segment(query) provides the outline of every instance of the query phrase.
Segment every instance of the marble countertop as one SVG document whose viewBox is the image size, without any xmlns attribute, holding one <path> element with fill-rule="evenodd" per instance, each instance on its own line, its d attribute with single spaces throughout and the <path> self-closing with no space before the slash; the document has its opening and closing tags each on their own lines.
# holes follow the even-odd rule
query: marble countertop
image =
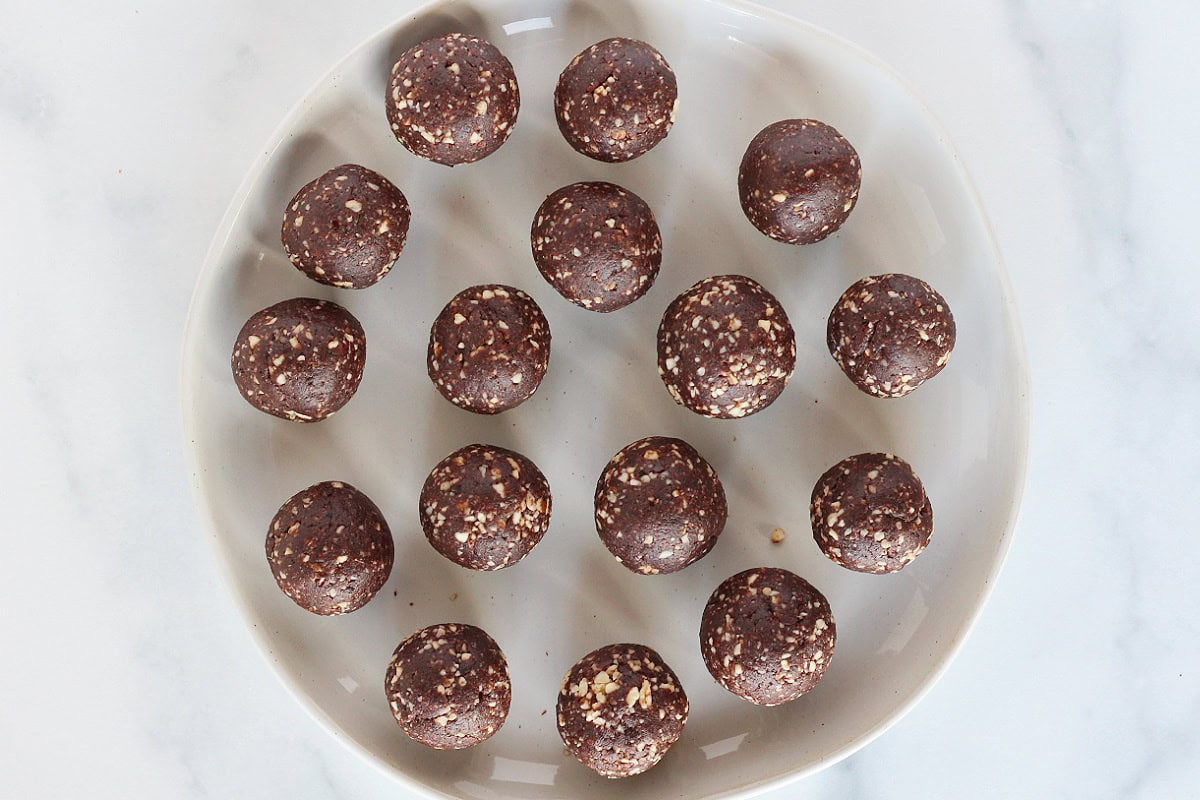
<svg viewBox="0 0 1200 800">
<path fill-rule="evenodd" d="M 220 0 L 204 4 L 73 3 L 8 4 L 0 34 L 0 234 L 6 287 L 0 294 L 3 359 L 4 612 L 1 616 L 0 797 L 358 797 L 409 797 L 392 780 L 335 742 L 296 704 L 259 655 L 221 579 L 189 494 L 180 426 L 178 360 L 191 287 L 229 197 L 282 115 L 337 58 L 415 4 L 365 0 L 335 14 L 328 5 Z M 1010 269 L 1031 359 L 1034 414 L 1029 483 L 1010 561 L 977 627 L 946 675 L 922 703 L 883 737 L 831 769 L 770 797 L 854 798 L 1191 797 L 1200 766 L 1200 565 L 1185 552 L 1196 527 L 1190 495 L 1199 440 L 1200 348 L 1195 332 L 1200 278 L 1187 237 L 1200 178 L 1200 109 L 1190 77 L 1200 72 L 1200 14 L 1181 2 L 852 0 L 836 3 L 774 2 L 873 51 L 907 77 L 938 115 L 978 185 Z"/>
</svg>

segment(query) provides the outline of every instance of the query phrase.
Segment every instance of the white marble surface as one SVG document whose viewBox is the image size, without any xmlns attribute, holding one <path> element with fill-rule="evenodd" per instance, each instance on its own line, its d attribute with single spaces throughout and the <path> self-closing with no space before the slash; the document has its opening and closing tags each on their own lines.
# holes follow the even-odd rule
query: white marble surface
<svg viewBox="0 0 1200 800">
<path fill-rule="evenodd" d="M 263 142 L 291 104 L 341 55 L 413 4 L 367 0 L 334 12 L 332 5 L 218 0 L 203 4 L 5 3 L 0 36 L 0 306 L 4 587 L 0 639 L 0 798 L 82 797 L 407 797 L 392 780 L 334 742 L 292 700 L 256 650 L 223 586 L 189 494 L 180 429 L 178 354 L 191 286 L 226 203 Z M 1200 346 L 1195 335 L 1200 280 L 1191 239 L 1200 174 L 1200 108 L 1195 99 L 1200 15 L 1184 2 L 852 0 L 776 3 L 871 49 L 909 78 L 940 118 L 976 180 L 1012 273 L 1032 365 L 1034 428 L 1027 494 L 1014 549 L 983 618 L 952 667 L 923 703 L 882 738 L 832 769 L 772 797 L 846 798 L 1193 797 L 1200 769 L 1200 566 L 1187 553 L 1195 535 L 1193 454 L 1199 447 Z"/>
</svg>

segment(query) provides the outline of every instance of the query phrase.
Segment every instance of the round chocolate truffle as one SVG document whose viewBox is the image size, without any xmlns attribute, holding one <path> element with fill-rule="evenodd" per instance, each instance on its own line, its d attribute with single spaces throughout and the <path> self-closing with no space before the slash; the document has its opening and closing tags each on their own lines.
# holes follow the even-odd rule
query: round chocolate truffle
<svg viewBox="0 0 1200 800">
<path fill-rule="evenodd" d="M 827 345 L 837 364 L 858 388 L 877 397 L 894 398 L 906 395 L 943 370 L 949 359 L 956 341 L 956 328 L 953 316 L 944 298 L 925 281 L 903 274 L 884 274 L 861 279 L 844 292 L 829 315 L 827 327 Z"/>
<path fill-rule="evenodd" d="M 817 482 L 811 496 L 810 514 L 814 538 L 820 548 L 832 561 L 851 570 L 879 574 L 899 571 L 924 551 L 933 533 L 933 511 L 923 485 L 908 463 L 892 454 L 865 453 L 846 458 L 826 471 Z"/>
<path fill-rule="evenodd" d="M 701 654 L 708 670 L 722 687 L 757 705 L 772 706 L 792 701 L 811 690 L 823 675 L 834 650 L 836 631 L 830 607 L 822 593 L 802 578 L 785 569 L 762 567 L 740 572 L 721 583 L 710 597 L 703 612 L 700 630 Z"/>
<path fill-rule="evenodd" d="M 480 38 L 460 33 L 451 33 L 421 42 L 404 53 L 392 68 L 386 113 L 396 138 L 415 155 L 449 166 L 476 161 L 496 151 L 509 137 L 517 119 L 520 102 L 518 87 L 511 63 L 494 45 Z"/>
<path fill-rule="evenodd" d="M 559 129 L 568 143 L 579 153 L 604 162 L 623 162 L 644 154 L 665 138 L 675 120 L 678 92 L 674 72 L 660 53 L 648 43 L 628 38 L 610 38 L 597 43 L 577 55 L 561 73 L 555 90 L 554 103 Z"/>
<path fill-rule="evenodd" d="M 676 675 L 655 650 L 640 644 L 619 643 L 605 646 L 591 652 L 574 665 L 564 678 L 557 701 L 557 727 L 563 742 L 577 760 L 603 777 L 620 778 L 642 773 L 656 765 L 681 735 L 688 716 L 689 707 L 687 697 Z"/>
<path fill-rule="evenodd" d="M 792 244 L 808 244 L 822 240 L 840 228 L 856 204 L 861 182 L 861 166 L 857 153 L 847 140 L 832 127 L 816 120 L 790 119 L 768 125 L 753 138 L 742 160 L 738 177 L 740 202 L 747 217 L 758 230 L 775 240 Z"/>
<path fill-rule="evenodd" d="M 451 561 L 470 569 L 489 571 L 511 566 L 522 560 L 542 538 L 548 528 L 551 511 L 551 492 L 546 478 L 533 462 L 519 453 L 494 445 L 472 444 L 455 451 L 436 465 L 424 483 L 420 498 L 420 521 L 426 537 L 436 550 Z"/>
<path fill-rule="evenodd" d="M 530 397 L 542 381 L 548 366 L 551 338 L 548 322 L 536 302 L 521 290 L 505 285 L 478 285 L 463 290 L 446 305 L 433 323 L 427 354 L 428 374 L 440 393 L 457 406 L 476 413 L 493 414 L 515 407 Z"/>
<path fill-rule="evenodd" d="M 649 290 L 657 276 L 662 258 L 662 242 L 660 232 L 650 207 L 640 197 L 628 190 L 608 182 L 580 182 L 559 189 L 546 198 L 537 212 L 531 232 L 531 241 L 534 260 L 543 277 L 566 299 L 584 308 L 600 312 L 613 311 L 634 302 Z"/>
<path fill-rule="evenodd" d="M 463 623 L 444 623 L 423 628 L 404 639 L 395 650 L 387 669 L 384 687 L 393 715 L 405 733 L 414 740 L 435 749 L 463 749 L 479 744 L 494 735 L 505 722 L 511 703 L 511 686 L 506 658 L 496 642 L 480 628 Z"/>
<path fill-rule="evenodd" d="M 324 419 L 343 407 L 355 393 L 361 380 L 366 358 L 366 338 L 361 324 L 348 310 L 333 302 L 308 298 L 296 298 L 275 304 L 252 315 L 240 329 L 232 354 L 231 363 L 234 379 L 241 393 L 251 405 L 269 414 L 286 419 L 306 422 Z"/>
<path fill-rule="evenodd" d="M 312 280 L 335 287 L 359 289 L 374 285 L 389 271 L 405 245 L 410 219 L 410 210 L 404 194 L 385 178 L 372 170 L 353 164 L 345 164 L 328 171 L 301 188 L 285 211 L 281 234 L 282 242 L 291 262 Z"/>
<path fill-rule="evenodd" d="M 751 415 L 767 407 L 781 394 L 794 369 L 796 357 L 795 336 L 785 311 L 773 295 L 754 280 L 737 274 L 704 278 L 670 303 L 658 328 L 658 371 L 674 401 L 701 415 L 719 418 L 737 418 Z"/>
<path fill-rule="evenodd" d="M 293 496 L 282 505 L 270 523 L 266 540 L 266 556 L 279 587 L 300 607 L 318 615 L 335 615 L 353 612 L 371 600 L 387 580 L 394 562 L 394 544 L 390 530 L 378 507 L 364 494 L 347 483 L 328 481 L 313 485 Z"/>
<path fill-rule="evenodd" d="M 653 574 L 677 572 L 703 557 L 712 549 L 726 522 L 727 508 L 725 493 L 715 470 L 689 443 L 676 438 L 653 435 L 626 446 L 611 459 L 598 481 L 595 494 L 595 522 L 600 539 L 617 560 L 632 571 L 643 574 Z"/>
</svg>

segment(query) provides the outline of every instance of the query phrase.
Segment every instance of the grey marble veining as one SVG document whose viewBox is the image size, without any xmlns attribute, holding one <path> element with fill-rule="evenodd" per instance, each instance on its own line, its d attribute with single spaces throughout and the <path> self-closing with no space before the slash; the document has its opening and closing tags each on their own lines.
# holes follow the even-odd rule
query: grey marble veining
<svg viewBox="0 0 1200 800">
<path fill-rule="evenodd" d="M 226 203 L 266 137 L 305 89 L 357 42 L 402 12 L 395 4 L 371 0 L 333 20 L 327 6 L 225 1 L 173 8 L 110 1 L 81 7 L 62 3 L 7 9 L 0 39 L 0 331 L 3 376 L 4 588 L 0 797 L 407 797 L 391 779 L 332 740 L 270 673 L 224 588 L 188 488 L 177 391 L 180 343 L 191 285 Z M 1200 338 L 1195 335 L 1200 278 L 1193 254 L 1200 118 L 1192 77 L 1200 71 L 1200 18 L 1187 3 L 985 1 L 951 6 L 931 1 L 775 2 L 873 50 L 909 78 L 938 114 L 976 181 L 1010 267 L 1033 373 L 1034 428 L 1028 488 L 1014 550 L 982 620 L 943 679 L 911 714 L 862 752 L 803 783 L 768 797 L 858 798 L 963 797 L 1182 798 L 1193 796 L 1200 757 L 1200 569 L 1189 548 L 1195 529 L 1194 454 L 1200 446 Z"/>
</svg>

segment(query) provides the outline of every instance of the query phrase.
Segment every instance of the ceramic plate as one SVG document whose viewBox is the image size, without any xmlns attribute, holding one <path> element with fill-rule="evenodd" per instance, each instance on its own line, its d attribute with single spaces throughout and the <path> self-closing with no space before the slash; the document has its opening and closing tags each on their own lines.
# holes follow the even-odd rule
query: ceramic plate
<svg viewBox="0 0 1200 800">
<path fill-rule="evenodd" d="M 219 556 L 248 623 L 278 674 L 330 733 L 426 795 L 476 798 L 729 797 L 780 784 L 834 763 L 885 730 L 921 697 L 948 663 L 982 606 L 1007 550 L 1023 482 L 1027 437 L 1026 370 L 1005 274 L 981 207 L 955 155 L 927 110 L 895 73 L 855 46 L 796 20 L 740 2 L 499 1 L 430 5 L 370 39 L 331 71 L 283 122 L 230 205 L 198 283 L 185 346 L 184 393 L 195 486 Z M 779 297 L 796 328 L 799 363 L 788 389 L 769 409 L 742 421 L 706 420 L 674 404 L 655 371 L 655 329 L 668 302 L 698 279 L 730 271 L 753 276 Z M 826 677 L 810 695 L 780 708 L 757 708 L 718 688 L 704 668 L 697 643 L 700 613 L 712 588 L 736 571 L 759 565 L 785 566 L 812 581 L 831 601 L 840 637 Z M 730 521 L 712 554 L 679 574 L 644 578 L 627 571 L 599 544 L 591 515 L 594 484 L 607 460 L 622 446 L 651 433 L 683 437 L 715 464 L 729 495 Z M 493 41 L 515 64 L 523 102 L 513 137 L 482 162 L 451 169 L 419 160 L 393 140 L 383 103 L 390 64 L 413 43 L 448 31 L 467 31 Z M 553 722 L 557 689 L 568 667 L 592 648 L 615 641 L 639 641 L 657 649 L 678 674 L 692 702 L 684 736 L 653 771 L 617 784 L 597 778 L 565 754 Z M 665 253 L 660 277 L 646 296 L 624 310 L 603 316 L 572 306 L 542 280 L 531 260 L 528 229 L 543 197 L 571 181 L 602 179 L 626 185 L 652 205 L 662 229 Z M 328 421 L 307 425 L 279 420 L 253 410 L 233 386 L 228 359 L 240 324 L 257 309 L 296 295 L 335 299 L 362 320 L 369 340 L 366 373 L 355 399 Z M 267 524 L 280 504 L 296 491 L 326 478 L 348 481 L 372 496 L 388 518 L 396 540 L 396 566 L 381 594 L 356 614 L 326 619 L 303 612 L 277 589 L 263 555 Z M 496 573 L 471 573 L 438 556 L 420 533 L 418 490 L 433 463 L 471 441 L 496 443 L 532 457 L 551 481 L 555 506 L 549 534 L 523 563 Z M 470 622 L 488 630 L 508 654 L 513 686 L 512 713 L 498 735 L 472 750 L 435 753 L 405 738 L 391 716 L 381 687 L 390 653 L 407 633 L 444 620 Z M 459 289 L 485 281 L 517 285 L 536 298 L 550 321 L 554 341 L 548 376 L 530 402 L 495 417 L 474 416 L 445 402 L 425 375 L 425 349 L 432 318 Z M 858 277 L 888 271 L 916 274 L 944 293 L 958 320 L 958 346 L 945 372 L 905 399 L 878 400 L 861 393 L 841 374 L 824 346 L 825 319 L 840 293 Z M 739 161 L 749 140 L 767 123 L 787 117 L 819 118 L 837 127 L 858 148 L 864 169 L 860 202 L 839 234 L 806 248 L 775 243 L 758 233 L 742 215 L 735 190 Z M 297 188 L 327 169 L 347 161 L 373 167 L 403 189 L 413 209 L 409 243 L 393 271 L 373 289 L 346 292 L 312 283 L 289 264 L 278 239 L 282 211 Z M 559 137 L 552 111 L 553 82 L 572 55 L 613 34 L 640 38 L 656 45 L 678 73 L 678 121 L 663 144 L 633 162 L 609 166 L 578 155 Z M 816 478 L 839 458 L 863 451 L 893 451 L 912 463 L 931 496 L 938 524 L 929 550 L 900 574 L 884 577 L 851 573 L 827 561 L 812 541 L 806 502 Z M 776 526 L 787 531 L 784 543 L 769 541 Z"/>
</svg>

